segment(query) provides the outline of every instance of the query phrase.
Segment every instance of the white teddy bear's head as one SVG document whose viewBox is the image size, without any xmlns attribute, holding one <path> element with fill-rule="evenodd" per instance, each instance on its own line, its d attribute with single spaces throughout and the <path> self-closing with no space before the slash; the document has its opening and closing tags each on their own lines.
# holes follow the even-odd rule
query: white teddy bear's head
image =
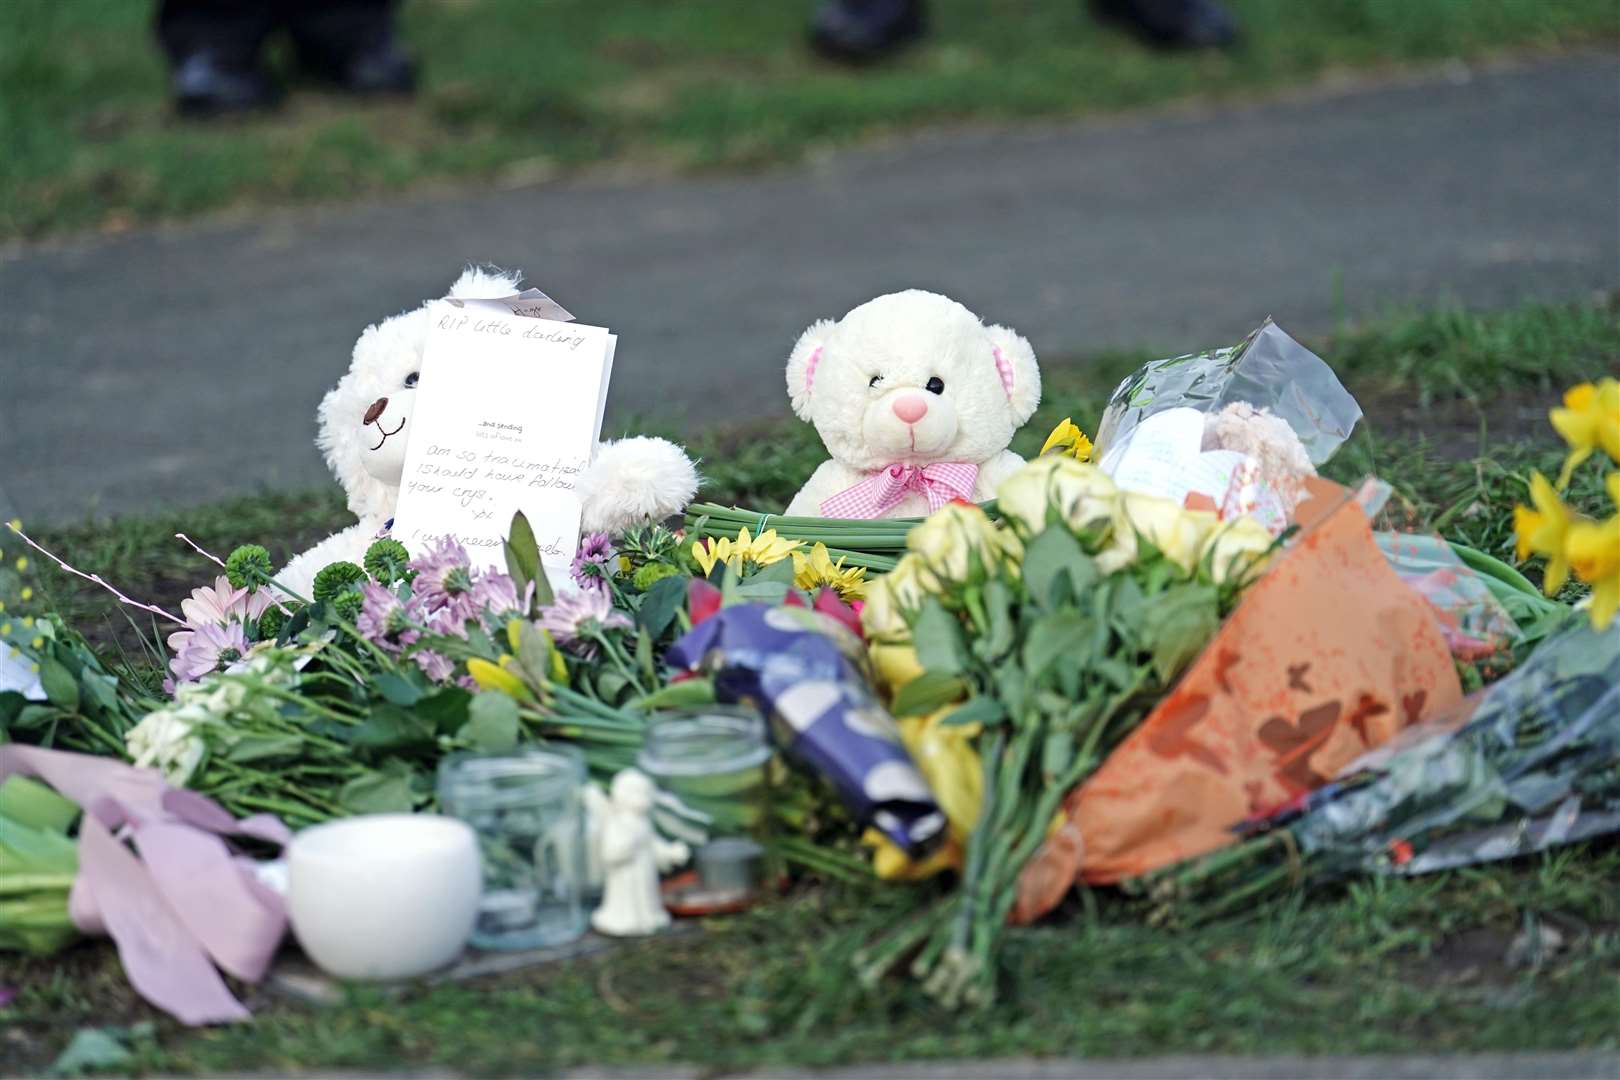
<svg viewBox="0 0 1620 1080">
<path fill-rule="evenodd" d="M 330 469 L 346 492 L 349 509 L 363 520 L 390 516 L 397 502 L 415 398 L 415 390 L 428 331 L 428 309 L 426 304 L 366 328 L 355 343 L 349 370 L 319 404 L 317 443 Z M 495 299 L 511 296 L 520 290 L 520 275 L 469 267 L 451 287 L 449 297 Z"/>
<path fill-rule="evenodd" d="M 1020 426 L 1032 415 L 1040 399 L 1040 373 L 1028 341 L 1003 326 L 987 326 L 960 303 L 923 290 L 908 290 L 875 298 L 853 309 L 839 321 L 821 320 L 803 332 L 786 365 L 788 389 L 796 415 L 814 425 L 832 457 L 853 468 L 868 472 L 896 463 L 920 465 L 948 461 L 983 463 L 1005 449 Z"/>
</svg>

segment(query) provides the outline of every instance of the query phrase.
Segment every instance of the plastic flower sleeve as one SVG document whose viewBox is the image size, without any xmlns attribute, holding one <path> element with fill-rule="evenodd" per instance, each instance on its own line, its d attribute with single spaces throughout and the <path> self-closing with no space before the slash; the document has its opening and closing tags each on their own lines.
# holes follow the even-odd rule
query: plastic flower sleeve
<svg viewBox="0 0 1620 1080">
<path fill-rule="evenodd" d="M 1294 810 L 1265 822 L 1265 826 L 1287 825 L 1307 862 L 1316 862 L 1323 879 L 1372 872 L 1412 875 L 1522 855 L 1620 829 L 1620 623 L 1601 633 L 1578 622 L 1544 643 L 1513 673 L 1392 744 L 1349 764 L 1336 779 Z"/>
<path fill-rule="evenodd" d="M 944 836 L 946 820 L 922 775 L 901 742 L 897 724 L 876 698 L 849 653 L 860 654 L 858 638 L 834 620 L 807 609 L 746 604 L 721 609 L 673 644 L 666 657 L 672 665 L 712 675 L 719 701 L 754 703 L 769 719 L 774 739 L 788 753 L 830 780 L 849 810 L 910 853 L 921 853 Z"/>
<path fill-rule="evenodd" d="M 1350 435 L 1363 412 L 1328 365 L 1268 319 L 1237 346 L 1148 362 L 1118 385 L 1099 423 L 1093 460 L 1101 460 L 1128 440 L 1142 420 L 1171 408 L 1191 407 L 1203 413 L 1215 413 L 1230 403 L 1243 402 L 1268 409 L 1291 425 L 1315 465 L 1324 464 Z"/>
<path fill-rule="evenodd" d="M 1512 664 L 1512 648 L 1524 637 L 1520 627 L 1478 574 L 1463 563 L 1443 537 L 1411 533 L 1374 532 L 1375 540 L 1401 581 L 1426 600 L 1434 612 L 1454 658 L 1504 669 Z"/>
</svg>

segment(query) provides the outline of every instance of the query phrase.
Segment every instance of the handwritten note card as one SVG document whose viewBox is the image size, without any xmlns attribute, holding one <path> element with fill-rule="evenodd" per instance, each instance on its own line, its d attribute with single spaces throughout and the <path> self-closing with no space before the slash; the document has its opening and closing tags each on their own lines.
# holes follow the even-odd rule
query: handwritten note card
<svg viewBox="0 0 1620 1080">
<path fill-rule="evenodd" d="M 616 338 L 604 328 L 538 317 L 529 313 L 548 309 L 521 295 L 500 301 L 446 300 L 429 305 L 430 328 L 417 387 L 417 399 L 392 534 L 415 555 L 440 536 L 453 535 L 466 547 L 475 565 L 505 567 L 503 544 L 513 514 L 521 508 L 532 525 L 549 578 L 561 582 L 578 544 L 581 510 L 574 483 L 590 462 L 601 427 Z"/>
</svg>

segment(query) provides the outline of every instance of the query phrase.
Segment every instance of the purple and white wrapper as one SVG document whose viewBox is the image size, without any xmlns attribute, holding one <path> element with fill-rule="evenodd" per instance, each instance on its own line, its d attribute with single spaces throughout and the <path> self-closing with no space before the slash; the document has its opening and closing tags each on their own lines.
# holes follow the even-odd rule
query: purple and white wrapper
<svg viewBox="0 0 1620 1080">
<path fill-rule="evenodd" d="M 775 741 L 786 752 L 830 781 L 851 813 L 912 854 L 923 853 L 944 836 L 946 820 L 923 777 L 901 742 L 898 728 L 848 654 L 860 655 L 859 640 L 834 620 L 808 609 L 747 604 L 724 608 L 689 631 L 667 653 L 670 664 L 712 676 L 720 701 L 753 704 L 767 718 Z"/>
</svg>

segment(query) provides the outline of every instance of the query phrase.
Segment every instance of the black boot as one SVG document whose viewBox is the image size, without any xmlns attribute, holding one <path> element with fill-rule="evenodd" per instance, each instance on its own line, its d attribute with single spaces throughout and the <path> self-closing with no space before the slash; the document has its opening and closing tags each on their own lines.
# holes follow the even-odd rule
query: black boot
<svg viewBox="0 0 1620 1080">
<path fill-rule="evenodd" d="M 1099 19 L 1116 24 L 1149 44 L 1166 48 L 1226 48 L 1235 44 L 1238 38 L 1236 22 L 1215 0 L 1091 0 L 1091 7 Z"/>
<path fill-rule="evenodd" d="M 399 43 L 394 31 L 395 0 L 279 0 L 280 9 L 294 42 L 301 67 L 314 77 L 352 94 L 408 94 L 414 90 L 416 78 L 415 65 Z"/>
<path fill-rule="evenodd" d="M 811 27 L 811 40 L 816 51 L 826 58 L 855 63 L 875 60 L 891 54 L 921 38 L 925 30 L 924 0 L 824 0 L 816 14 Z"/>
<path fill-rule="evenodd" d="M 202 51 L 193 54 L 179 63 L 174 71 L 172 83 L 177 111 L 186 116 L 204 117 L 266 109 L 278 104 L 281 91 L 257 65 L 233 64 L 225 62 L 215 53 Z"/>
</svg>

